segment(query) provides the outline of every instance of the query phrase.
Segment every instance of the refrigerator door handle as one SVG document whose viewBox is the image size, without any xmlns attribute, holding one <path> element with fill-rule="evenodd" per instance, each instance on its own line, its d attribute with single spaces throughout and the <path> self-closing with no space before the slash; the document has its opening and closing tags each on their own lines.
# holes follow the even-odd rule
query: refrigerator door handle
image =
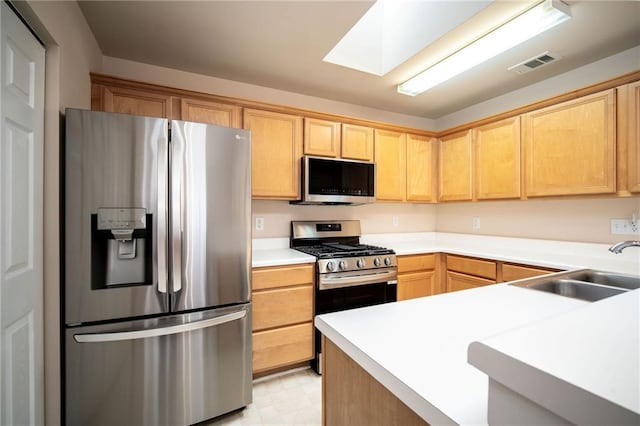
<svg viewBox="0 0 640 426">
<path fill-rule="evenodd" d="M 182 209 L 181 209 L 183 194 L 182 181 L 185 144 L 185 138 L 182 132 L 183 130 L 174 120 L 171 123 L 171 138 L 170 161 L 171 197 L 169 201 L 171 205 L 170 214 L 170 220 L 171 268 L 171 282 L 172 286 L 171 291 L 175 293 L 182 289 L 182 285 L 181 281 L 182 275 Z"/>
<path fill-rule="evenodd" d="M 79 343 L 96 343 L 120 341 L 149 338 L 188 332 L 219 325 L 244 318 L 247 314 L 247 310 L 243 310 L 204 320 L 189 323 L 157 328 L 131 331 L 103 333 L 94 333 L 74 334 L 73 339 Z"/>
<path fill-rule="evenodd" d="M 167 293 L 167 254 L 168 249 L 167 244 L 167 202 L 168 160 L 167 143 L 166 139 L 161 139 L 158 145 L 158 179 L 157 184 L 158 188 L 157 205 L 156 243 L 157 251 L 157 273 L 158 291 L 161 293 Z"/>
</svg>

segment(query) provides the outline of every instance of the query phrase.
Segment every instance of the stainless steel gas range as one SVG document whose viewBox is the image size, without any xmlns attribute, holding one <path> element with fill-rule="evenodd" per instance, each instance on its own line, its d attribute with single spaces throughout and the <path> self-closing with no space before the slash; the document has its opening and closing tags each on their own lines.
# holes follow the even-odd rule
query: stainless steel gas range
<svg viewBox="0 0 640 426">
<path fill-rule="evenodd" d="M 343 221 L 292 221 L 290 247 L 316 257 L 315 315 L 397 301 L 397 261 L 393 250 L 382 247 L 360 244 L 361 229 L 359 220 L 347 220 Z M 321 334 L 315 330 L 315 357 L 310 364 L 317 373 L 321 373 Z"/>
</svg>

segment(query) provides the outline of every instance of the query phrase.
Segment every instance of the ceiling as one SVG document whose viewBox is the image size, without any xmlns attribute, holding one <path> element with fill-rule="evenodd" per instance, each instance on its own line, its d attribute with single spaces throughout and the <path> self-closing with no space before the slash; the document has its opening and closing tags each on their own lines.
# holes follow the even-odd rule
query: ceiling
<svg viewBox="0 0 640 426">
<path fill-rule="evenodd" d="M 78 2 L 104 55 L 339 101 L 426 118 L 435 119 L 483 101 L 568 71 L 640 44 L 640 1 L 570 1 L 572 19 L 416 97 L 396 93 L 396 85 L 416 74 L 427 65 L 433 64 L 491 28 L 497 19 L 517 15 L 536 1 L 495 1 L 462 24 L 444 34 L 416 55 L 381 77 L 321 61 L 325 56 L 372 5 L 372 1 L 83 1 Z M 521 76 L 506 68 L 549 50 L 563 58 L 555 62 Z M 423 22 L 446 19 L 454 13 L 425 17 Z M 445 3 L 454 10 L 463 2 L 451 0 Z"/>
</svg>

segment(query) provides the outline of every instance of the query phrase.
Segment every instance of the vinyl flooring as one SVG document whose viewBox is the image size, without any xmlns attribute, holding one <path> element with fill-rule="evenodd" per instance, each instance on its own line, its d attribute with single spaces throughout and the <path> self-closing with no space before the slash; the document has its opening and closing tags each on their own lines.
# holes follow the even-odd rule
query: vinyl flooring
<svg viewBox="0 0 640 426">
<path fill-rule="evenodd" d="M 307 426 L 321 426 L 321 376 L 317 375 L 309 368 L 256 379 L 253 384 L 253 403 L 242 410 L 218 418 L 207 425 L 215 426 L 230 425 L 265 425 L 282 426 L 286 425 Z"/>
</svg>

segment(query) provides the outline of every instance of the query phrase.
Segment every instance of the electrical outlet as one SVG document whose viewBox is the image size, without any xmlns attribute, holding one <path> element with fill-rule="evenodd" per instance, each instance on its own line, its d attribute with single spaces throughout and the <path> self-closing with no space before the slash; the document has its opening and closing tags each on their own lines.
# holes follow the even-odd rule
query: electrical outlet
<svg viewBox="0 0 640 426">
<path fill-rule="evenodd" d="M 640 225 L 637 220 L 635 221 L 631 219 L 611 219 L 611 234 L 636 235 L 640 235 Z"/>
<path fill-rule="evenodd" d="M 475 230 L 479 230 L 480 228 L 480 218 L 478 217 L 472 217 L 472 229 Z"/>
<path fill-rule="evenodd" d="M 262 217 L 256 217 L 255 220 L 255 230 L 258 231 L 263 231 L 264 229 L 264 218 Z"/>
<path fill-rule="evenodd" d="M 392 216 L 392 220 L 393 226 L 399 226 L 399 217 L 397 216 Z"/>
</svg>

